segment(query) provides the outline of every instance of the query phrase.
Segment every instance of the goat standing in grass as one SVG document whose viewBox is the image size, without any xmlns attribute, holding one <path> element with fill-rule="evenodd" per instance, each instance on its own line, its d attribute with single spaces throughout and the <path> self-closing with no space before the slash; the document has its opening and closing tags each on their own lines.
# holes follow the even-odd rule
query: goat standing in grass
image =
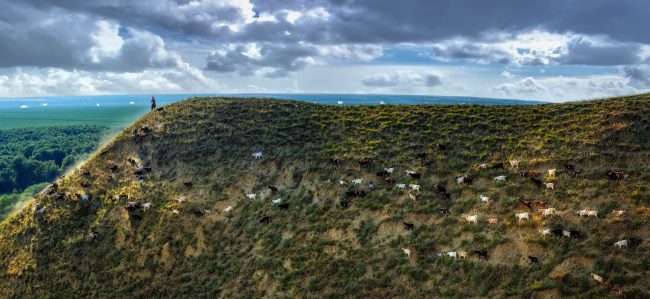
<svg viewBox="0 0 650 299">
<path fill-rule="evenodd" d="M 461 215 L 467 222 L 477 224 L 478 222 L 478 215 L 470 215 L 464 214 L 462 215 Z"/>
<path fill-rule="evenodd" d="M 628 241 L 626 238 L 625 240 L 621 240 L 614 243 L 614 246 L 620 248 L 624 247 L 628 247 Z"/>
<path fill-rule="evenodd" d="M 529 219 L 529 215 L 526 211 L 526 213 L 516 213 L 515 216 L 516 217 L 518 221 L 525 220 L 523 219 L 527 220 L 531 220 Z"/>
</svg>

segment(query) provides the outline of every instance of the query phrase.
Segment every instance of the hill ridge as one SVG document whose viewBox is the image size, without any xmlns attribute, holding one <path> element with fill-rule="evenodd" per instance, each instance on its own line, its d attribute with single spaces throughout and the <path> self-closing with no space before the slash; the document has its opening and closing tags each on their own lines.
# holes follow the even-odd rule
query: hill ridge
<svg viewBox="0 0 650 299">
<path fill-rule="evenodd" d="M 632 296 L 647 296 L 648 246 L 645 242 L 617 251 L 612 244 L 622 238 L 638 237 L 650 241 L 646 225 L 650 217 L 650 191 L 647 187 L 650 140 L 650 96 L 642 95 L 605 100 L 533 106 L 326 106 L 301 102 L 259 99 L 194 98 L 167 106 L 142 117 L 75 171 L 41 194 L 21 212 L 0 223 L 0 297 L 293 297 L 570 296 L 614 296 L 621 290 Z M 521 171 L 537 172 L 536 179 L 555 183 L 555 190 L 540 188 L 511 168 L 480 170 L 478 164 L 492 165 L 519 159 Z M 461 261 L 438 256 L 446 251 L 488 251 L 487 261 L 472 256 Z M 581 232 L 581 238 L 544 237 L 538 232 L 549 227 Z M 521 204 L 539 202 L 567 213 L 562 216 L 542 217 L 538 208 Z M 581 209 L 596 209 L 599 219 L 577 217 L 574 212 Z M 386 185 L 376 172 L 395 167 L 391 182 Z M 620 169 L 629 179 L 609 180 L 606 173 Z M 420 191 L 401 191 L 395 184 L 419 184 Z M 462 213 L 479 215 L 478 224 L 465 224 Z M 565 162 L 585 171 L 575 176 L 562 167 Z M 456 184 L 456 178 L 466 173 L 473 183 Z M 514 214 L 528 212 L 531 221 L 517 221 Z M 557 178 L 546 177 L 546 170 L 557 168 Z M 606 283 L 595 282 L 590 272 L 598 273 Z M 406 169 L 418 172 L 420 180 L 407 175 Z M 490 196 L 492 203 L 481 203 L 480 195 Z M 625 209 L 623 216 L 613 217 L 611 211 Z M 487 224 L 487 218 L 498 218 L 497 226 Z M 507 176 L 505 183 L 492 180 L 499 175 Z M 252 154 L 262 150 L 263 159 L 255 159 Z M 268 185 L 278 188 L 278 195 L 268 190 Z M 527 256 L 535 256 L 540 263 L 531 263 Z M 288 208 L 272 203 L 279 198 Z M 357 187 L 351 180 L 363 179 Z M 349 186 L 338 185 L 342 178 Z M 447 190 L 436 191 L 436 184 Z M 410 258 L 402 249 L 410 249 Z"/>
</svg>

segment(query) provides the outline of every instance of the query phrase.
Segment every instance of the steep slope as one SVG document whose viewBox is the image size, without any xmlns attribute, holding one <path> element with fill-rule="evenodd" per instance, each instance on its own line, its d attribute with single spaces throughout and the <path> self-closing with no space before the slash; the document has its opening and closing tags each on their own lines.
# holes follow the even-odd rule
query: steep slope
<svg viewBox="0 0 650 299">
<path fill-rule="evenodd" d="M 191 99 L 145 115 L 73 173 L 57 181 L 23 210 L 0 224 L 0 298 L 93 297 L 183 297 L 187 298 L 242 297 L 340 297 L 525 296 L 649 296 L 650 246 L 650 208 L 650 95 L 576 103 L 529 106 L 375 106 L 343 107 L 260 99 Z M 554 190 L 539 187 L 510 168 L 482 170 L 476 166 L 483 163 L 490 165 L 519 159 L 521 171 L 535 171 L 539 180 L 555 183 Z M 487 251 L 487 260 L 472 255 L 461 261 L 438 255 L 442 251 Z M 541 235 L 546 227 L 575 232 L 573 238 Z M 543 218 L 536 200 L 566 213 Z M 618 250 L 613 243 L 633 236 L 644 240 Z M 375 173 L 391 166 L 396 170 L 387 185 Z M 608 179 L 607 170 L 621 170 L 630 177 L 622 180 Z M 420 191 L 404 191 L 395 187 L 395 183 L 420 184 Z M 565 162 L 585 171 L 576 177 L 562 167 Z M 574 211 L 596 209 L 598 218 L 577 216 Z M 464 213 L 478 215 L 478 224 L 470 224 L 460 217 Z M 455 177 L 467 174 L 474 182 L 457 185 Z M 446 200 L 434 187 L 444 186 L 452 199 Z M 529 212 L 530 220 L 516 221 L 515 213 Z M 406 169 L 421 173 L 420 180 L 406 176 Z M 152 168 L 138 177 L 135 173 L 140 165 Z M 557 169 L 556 179 L 547 177 L 547 169 Z M 591 272 L 603 276 L 603 284 L 592 279 Z M 279 198 L 289 206 L 283 208 L 271 202 Z M 268 185 L 277 186 L 279 195 L 267 191 Z M 487 225 L 487 218 L 498 218 L 497 225 Z M 350 187 L 339 186 L 339 178 L 349 181 Z M 492 180 L 499 175 L 507 176 L 505 183 Z M 479 195 L 491 197 L 491 203 L 482 203 Z M 350 182 L 358 177 L 364 180 L 358 187 Z M 622 216 L 613 216 L 613 210 L 625 210 Z M 250 154 L 263 151 L 261 160 Z M 532 263 L 528 256 L 535 256 L 540 263 Z M 246 198 L 248 193 L 256 193 L 255 199 Z M 407 230 L 403 221 L 415 226 Z"/>
</svg>

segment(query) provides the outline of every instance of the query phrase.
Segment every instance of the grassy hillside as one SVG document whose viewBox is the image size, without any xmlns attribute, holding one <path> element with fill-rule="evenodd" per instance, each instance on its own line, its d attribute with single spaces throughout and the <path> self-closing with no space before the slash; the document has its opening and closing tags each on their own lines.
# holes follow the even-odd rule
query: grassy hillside
<svg viewBox="0 0 650 299">
<path fill-rule="evenodd" d="M 77 171 L 59 180 L 57 188 L 42 193 L 22 211 L 0 223 L 0 297 L 18 298 L 77 297 L 177 297 L 194 298 L 327 297 L 388 297 L 427 298 L 439 296 L 527 296 L 649 297 L 650 269 L 650 188 L 650 94 L 631 97 L 576 103 L 529 106 L 371 106 L 343 107 L 274 100 L 191 99 L 145 115 L 99 152 Z M 509 169 L 480 170 L 475 165 L 520 160 L 520 170 L 537 171 L 539 180 L 556 183 L 554 191 L 539 187 Z M 488 260 L 474 256 L 461 260 L 438 256 L 439 252 L 487 250 Z M 536 207 L 528 208 L 519 201 L 541 201 L 565 214 L 543 218 Z M 542 236 L 540 229 L 559 228 L 581 232 L 581 238 Z M 613 242 L 630 237 L 643 237 L 642 244 L 616 250 Z M 391 184 L 383 184 L 375 173 L 387 167 L 395 167 Z M 606 173 L 614 168 L 631 176 L 626 180 L 609 180 Z M 340 187 L 337 180 L 363 178 L 361 186 Z M 398 190 L 395 183 L 420 184 L 421 192 Z M 574 210 L 597 209 L 599 218 L 578 217 Z M 569 162 L 585 172 L 574 178 L 561 165 Z M 126 201 L 153 204 L 150 208 L 125 209 Z M 434 188 L 436 184 L 446 187 L 452 200 L 444 200 Z M 479 215 L 478 224 L 469 224 L 460 216 L 464 213 Z M 472 184 L 456 184 L 455 177 L 465 174 L 474 179 Z M 139 164 L 153 169 L 139 178 L 134 174 Z M 516 221 L 515 213 L 530 212 L 530 221 Z M 422 174 L 418 181 L 407 176 L 404 170 L 414 170 Z M 546 178 L 547 169 L 557 168 L 556 179 Z M 289 206 L 284 210 L 271 202 L 279 198 Z M 364 197 L 354 197 L 346 191 L 365 191 Z M 267 185 L 277 186 L 279 195 L 267 192 Z M 604 284 L 593 280 L 591 272 L 603 276 Z M 506 182 L 494 182 L 493 176 L 506 175 Z M 254 159 L 250 154 L 263 150 L 263 159 Z M 478 195 L 490 196 L 492 203 L 482 203 Z M 612 216 L 612 210 L 626 210 L 622 216 Z M 487 218 L 498 218 L 497 225 L 486 224 Z M 147 134 L 138 129 L 146 125 L 154 130 Z M 347 208 L 339 204 L 344 197 L 350 199 Z M 340 159 L 341 166 L 333 165 L 327 159 Z M 372 192 L 365 183 L 372 181 L 377 187 Z M 413 223 L 414 229 L 408 231 L 402 222 Z M 257 193 L 255 200 L 247 198 L 246 193 Z M 539 263 L 531 263 L 528 256 L 538 257 Z M 409 258 L 401 248 L 411 249 Z M 438 212 L 447 207 L 447 215 Z"/>
</svg>

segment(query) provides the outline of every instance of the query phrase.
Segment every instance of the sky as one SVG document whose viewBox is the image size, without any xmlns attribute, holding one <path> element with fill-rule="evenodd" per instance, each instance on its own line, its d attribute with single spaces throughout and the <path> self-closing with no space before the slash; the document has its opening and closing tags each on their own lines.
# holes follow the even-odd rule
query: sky
<svg viewBox="0 0 650 299">
<path fill-rule="evenodd" d="M 155 93 L 355 93 L 469 96 L 539 100 L 557 102 L 650 92 L 650 6 L 646 0 L 559 0 L 537 1 L 515 0 L 405 0 L 399 1 L 367 0 L 70 0 L 0 0 L 0 97 L 29 97 L 53 95 L 140 94 Z"/>
</svg>

